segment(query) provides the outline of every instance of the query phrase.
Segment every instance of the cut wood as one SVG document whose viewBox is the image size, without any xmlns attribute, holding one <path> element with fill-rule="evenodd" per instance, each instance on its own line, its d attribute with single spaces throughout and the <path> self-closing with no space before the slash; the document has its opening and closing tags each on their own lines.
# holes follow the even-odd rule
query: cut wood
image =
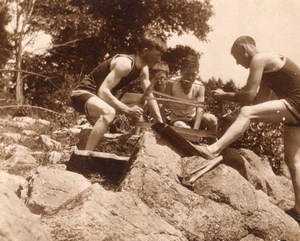
<svg viewBox="0 0 300 241">
<path fill-rule="evenodd" d="M 192 171 L 190 173 L 183 176 L 178 176 L 179 179 L 182 185 L 188 188 L 193 188 L 193 186 L 195 182 L 196 181 L 206 173 L 211 170 L 216 166 L 223 160 L 223 156 L 218 156 L 217 158 L 210 160 L 206 163 Z"/>
<path fill-rule="evenodd" d="M 163 123 L 156 123 L 151 126 L 161 137 L 165 139 L 171 144 L 182 151 L 185 156 L 201 156 L 201 152 L 191 143 L 184 138 L 168 125 Z"/>
<path fill-rule="evenodd" d="M 79 150 L 78 149 L 74 151 L 75 156 L 76 155 L 89 157 L 93 157 L 105 159 L 113 159 L 115 160 L 127 162 L 129 159 L 129 157 L 120 156 L 112 153 L 99 152 L 95 151 Z"/>
<path fill-rule="evenodd" d="M 193 142 L 197 142 L 201 141 L 201 138 L 204 137 L 217 137 L 217 132 L 212 131 L 200 130 L 187 128 L 171 126 L 170 127 L 185 139 L 190 141 Z M 139 122 L 135 124 L 139 127 L 148 129 L 152 128 L 153 123 L 141 122 Z"/>
<path fill-rule="evenodd" d="M 223 156 L 219 156 L 216 158 L 211 160 L 207 163 L 201 167 L 200 167 L 198 171 L 194 172 L 191 176 L 190 175 L 189 182 L 193 184 L 196 180 L 197 180 L 204 174 L 211 170 L 218 164 L 223 160 Z"/>
</svg>

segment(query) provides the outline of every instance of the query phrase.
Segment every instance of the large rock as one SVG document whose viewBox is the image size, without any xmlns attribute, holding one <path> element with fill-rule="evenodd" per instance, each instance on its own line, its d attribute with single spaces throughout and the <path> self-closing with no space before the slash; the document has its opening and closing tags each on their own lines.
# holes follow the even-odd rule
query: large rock
<svg viewBox="0 0 300 241">
<path fill-rule="evenodd" d="M 36 169 L 38 166 L 37 160 L 33 157 L 30 149 L 21 145 L 8 145 L 4 150 L 5 153 L 7 158 L 4 160 L 0 162 L 0 169 L 9 172 L 9 173 L 22 176 L 26 178 L 34 174 Z"/>
<path fill-rule="evenodd" d="M 224 204 L 215 202 L 207 198 L 200 196 L 181 185 L 178 180 L 177 175 L 181 173 L 181 156 L 174 152 L 167 142 L 159 138 L 156 138 L 152 133 L 146 132 L 143 139 L 140 144 L 141 149 L 131 168 L 130 172 L 120 185 L 122 189 L 136 194 L 150 207 L 154 210 L 169 223 L 173 225 L 178 229 L 183 231 L 189 240 L 222 240 L 219 234 L 220 226 L 227 230 L 221 236 L 227 237 L 223 240 L 233 240 L 234 237 L 239 237 L 246 236 L 247 232 L 242 225 L 242 214 Z"/>
<path fill-rule="evenodd" d="M 265 179 L 266 184 L 267 188 L 267 194 L 276 200 L 276 204 L 282 208 L 286 209 L 292 206 L 294 199 L 293 187 L 291 179 L 284 176 L 279 176 L 274 173 L 271 166 L 269 162 L 257 156 L 253 151 L 245 149 L 239 149 L 240 153 L 245 157 L 250 164 L 258 170 Z"/>
<path fill-rule="evenodd" d="M 195 192 L 203 196 L 216 201 L 224 203 L 243 214 L 242 222 L 244 223 L 243 227 L 249 230 L 256 230 L 248 232 L 266 240 L 276 240 L 280 238 L 287 240 L 295 240 L 300 239 L 300 233 L 299 226 L 293 219 L 288 216 L 279 208 L 271 203 L 269 197 L 261 191 L 256 191 L 252 185 L 239 175 L 238 171 L 222 164 L 206 174 L 195 183 Z"/>
<path fill-rule="evenodd" d="M 7 241 L 46 241 L 51 240 L 50 236 L 40 221 L 40 217 L 33 214 L 29 211 L 21 201 L 6 185 L 0 184 L 0 198 L 1 202 L 0 209 L 0 240 Z"/>
<path fill-rule="evenodd" d="M 279 176 L 274 173 L 271 166 L 268 161 L 263 159 L 259 157 L 253 152 L 249 150 L 245 149 L 240 149 L 238 152 L 237 150 L 228 148 L 224 153 L 224 162 L 235 169 L 258 190 L 262 190 L 264 192 L 269 196 L 271 201 L 282 209 L 287 209 L 293 206 L 294 200 L 294 196 L 292 183 L 290 179 L 284 176 Z"/>
<path fill-rule="evenodd" d="M 71 172 L 57 169 L 40 168 L 37 176 L 33 177 L 31 183 L 30 196 L 28 197 L 27 204 L 28 207 L 33 213 L 38 214 L 45 212 L 49 212 L 55 209 L 62 204 L 75 196 L 79 193 L 83 191 L 91 185 L 91 183 L 81 175 L 76 173 Z"/>
<path fill-rule="evenodd" d="M 55 211 L 52 215 L 43 215 L 42 219 L 45 225 L 47 225 L 51 233 L 53 240 L 60 241 L 64 240 L 81 241 L 98 241 L 111 240 L 134 241 L 152 241 L 156 240 L 163 241 L 187 241 L 187 239 L 177 230 L 157 215 L 149 208 L 137 197 L 125 191 L 121 192 L 115 192 L 107 191 L 98 184 L 94 185 L 59 207 Z"/>
<path fill-rule="evenodd" d="M 265 240 L 277 240 L 281 238 L 286 238 L 286 240 L 300 240 L 300 232 L 298 224 L 281 210 L 270 202 L 266 194 L 258 191 L 236 171 L 230 167 L 221 165 L 214 170 L 204 175 L 196 184 L 196 193 L 182 186 L 179 182 L 177 176 L 181 171 L 181 157 L 170 148 L 168 143 L 164 142 L 161 138 L 155 137 L 152 133 L 146 132 L 140 144 L 140 150 L 137 155 L 136 159 L 128 170 L 130 170 L 128 174 L 121 183 L 120 189 L 128 191 L 136 194 L 152 209 L 169 223 L 176 227 L 178 230 L 182 230 L 189 239 L 210 241 L 219 240 L 241 240 L 248 236 L 250 240 L 255 238 Z"/>
<path fill-rule="evenodd" d="M 49 136 L 45 135 L 40 135 L 39 141 L 42 143 L 43 147 L 47 150 L 60 150 L 62 149 L 62 145 L 61 143 L 50 138 Z"/>
<path fill-rule="evenodd" d="M 224 158 L 223 163 L 235 169 L 258 190 L 261 190 L 267 193 L 267 186 L 265 178 L 263 177 L 257 168 L 249 163 L 236 149 L 232 148 L 228 148 L 222 153 Z"/>
<path fill-rule="evenodd" d="M 0 184 L 5 186 L 11 190 L 20 198 L 24 199 L 27 197 L 28 187 L 28 183 L 26 179 L 20 176 L 13 175 L 3 171 L 0 171 Z"/>
</svg>

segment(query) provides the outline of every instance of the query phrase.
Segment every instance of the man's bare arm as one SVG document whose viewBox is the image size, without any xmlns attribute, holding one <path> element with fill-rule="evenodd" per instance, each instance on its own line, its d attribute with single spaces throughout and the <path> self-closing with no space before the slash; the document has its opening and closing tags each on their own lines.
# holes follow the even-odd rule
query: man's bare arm
<svg viewBox="0 0 300 241">
<path fill-rule="evenodd" d="M 204 113 L 204 109 L 200 107 L 198 107 L 196 108 L 196 112 L 195 119 L 193 129 L 199 129 L 202 119 Z M 205 88 L 204 86 L 200 86 L 199 90 L 197 94 L 197 97 L 196 101 L 203 102 L 204 102 L 205 98 Z"/>
<path fill-rule="evenodd" d="M 138 116 L 142 114 L 142 109 L 137 107 L 130 107 L 118 100 L 111 92 L 112 89 L 120 82 L 121 78 L 122 78 L 128 75 L 131 70 L 131 61 L 127 58 L 117 58 L 115 63 L 113 63 L 112 69 L 103 82 L 98 91 L 97 95 L 118 111 L 118 112 L 136 116 Z"/>
<path fill-rule="evenodd" d="M 147 103 L 150 109 L 151 114 L 154 119 L 158 122 L 163 122 L 163 121 L 158 104 L 156 100 L 148 100 Z M 144 67 L 141 74 L 140 79 L 141 85 L 144 91 L 147 91 L 147 89 L 150 85 L 149 74 L 148 67 Z M 148 97 L 153 97 L 153 93 L 149 93 Z"/>
<path fill-rule="evenodd" d="M 237 93 L 233 92 L 223 92 L 225 91 L 219 89 L 214 91 L 212 91 L 216 99 L 233 101 L 236 102 L 248 102 L 253 101 L 257 94 L 260 84 L 263 72 L 266 65 L 268 61 L 268 58 L 264 56 L 254 56 L 252 62 L 251 60 L 249 74 L 246 85 L 238 92 Z"/>
</svg>

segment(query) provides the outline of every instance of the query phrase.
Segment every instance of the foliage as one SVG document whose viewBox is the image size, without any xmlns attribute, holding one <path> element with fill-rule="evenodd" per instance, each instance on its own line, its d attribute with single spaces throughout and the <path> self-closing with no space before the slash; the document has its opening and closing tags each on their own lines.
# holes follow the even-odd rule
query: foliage
<svg viewBox="0 0 300 241">
<path fill-rule="evenodd" d="M 0 43 L 1 41 L 0 50 L 0 68 L 1 68 L 6 64 L 12 53 L 12 46 L 9 40 L 10 39 L 10 35 L 8 31 L 6 30 L 6 26 L 9 22 L 10 21 L 10 17 L 8 13 L 8 7 L 5 3 L 7 2 L 0 2 Z"/>
<path fill-rule="evenodd" d="M 11 63 L 12 67 L 13 65 L 13 70 L 9 70 L 12 72 L 13 79 L 15 86 L 16 100 L 18 104 L 24 104 L 24 100 L 23 87 L 24 85 L 22 76 L 23 72 L 21 67 L 22 57 L 23 57 L 24 43 L 27 36 L 28 38 L 28 23 L 31 17 L 35 1 L 36 0 L 4 0 L 11 18 L 9 25 L 12 29 L 12 33 L 10 37 L 10 43 L 13 49 L 13 55 Z"/>
<path fill-rule="evenodd" d="M 198 61 L 200 60 L 201 54 L 189 46 L 178 45 L 174 48 L 168 48 L 167 52 L 164 54 L 163 58 L 169 65 L 170 71 L 170 75 L 174 75 L 178 74 L 182 66 L 186 65 L 186 62 L 193 60 Z"/>
<path fill-rule="evenodd" d="M 31 89 L 27 88 L 27 94 L 35 104 L 41 104 L 42 100 L 38 100 L 37 93 L 50 93 L 59 91 L 59 88 L 53 88 L 53 82 L 58 87 L 60 83 L 66 83 L 67 92 L 86 74 L 92 70 L 97 64 L 105 59 L 108 55 L 112 56 L 116 53 L 133 53 L 139 37 L 146 29 L 151 29 L 166 38 L 172 34 L 192 33 L 201 40 L 206 40 L 207 33 L 211 30 L 207 22 L 212 15 L 212 7 L 209 1 L 200 1 L 172 0 L 168 1 L 148 0 L 114 0 L 110 1 L 98 0 L 67 0 L 63 1 L 53 0 L 37 0 L 30 23 L 31 31 L 43 30 L 52 36 L 52 46 L 44 56 L 28 56 L 22 63 L 22 68 L 32 72 L 41 73 L 48 76 L 48 78 L 37 76 L 26 76 L 26 80 L 30 86 L 34 85 L 35 93 L 31 93 Z M 66 92 L 63 96 L 57 95 L 57 98 L 61 97 L 65 98 Z M 47 89 L 42 92 L 41 88 Z M 43 88 L 40 83 L 43 83 Z"/>
<path fill-rule="evenodd" d="M 232 147 L 237 148 L 246 148 L 254 151 L 257 155 L 262 156 L 267 156 L 268 159 L 275 173 L 282 174 L 283 162 L 283 147 L 282 128 L 282 124 L 264 123 L 261 122 L 257 123 L 251 123 L 250 126 L 239 140 L 232 144 Z"/>
<path fill-rule="evenodd" d="M 237 112 L 240 108 L 240 105 L 231 102 L 219 101 L 214 99 L 211 94 L 211 91 L 220 88 L 224 90 L 224 91 L 233 92 L 237 91 L 238 89 L 235 84 L 232 80 L 227 81 L 229 82 L 224 83 L 220 78 L 217 80 L 214 78 L 212 78 L 205 82 L 206 92 L 205 90 L 206 104 L 206 109 L 211 112 L 214 113 L 217 117 L 221 118 L 225 115 L 229 115 L 228 114 Z"/>
<path fill-rule="evenodd" d="M 249 127 L 242 136 L 242 137 L 230 145 L 231 147 L 236 148 L 244 148 L 249 149 L 253 151 L 258 155 L 267 157 L 275 173 L 280 174 L 282 173 L 283 163 L 283 149 L 282 128 L 282 124 L 266 123 L 258 122 L 260 123 L 251 123 Z M 238 89 L 232 80 L 225 83 L 220 79 L 216 80 L 217 79 L 211 78 L 206 84 L 207 109 L 219 117 L 220 127 L 220 131 L 223 132 L 227 129 L 234 120 L 235 116 L 239 113 L 239 111 L 242 106 L 236 103 L 230 102 L 228 101 L 226 102 L 214 101 L 210 93 L 214 89 L 221 88 L 226 91 L 233 92 L 237 91 Z"/>
</svg>

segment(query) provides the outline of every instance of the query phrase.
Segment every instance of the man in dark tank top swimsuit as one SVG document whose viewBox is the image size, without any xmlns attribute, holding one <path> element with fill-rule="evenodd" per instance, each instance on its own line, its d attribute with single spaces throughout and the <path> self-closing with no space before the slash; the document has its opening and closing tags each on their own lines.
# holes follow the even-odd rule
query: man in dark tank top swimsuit
<svg viewBox="0 0 300 241">
<path fill-rule="evenodd" d="M 118 54 L 109 59 L 101 63 L 76 86 L 71 95 L 72 104 L 75 110 L 86 115 L 87 119 L 94 125 L 87 141 L 85 149 L 92 151 L 94 150 L 106 131 L 110 123 L 114 120 L 116 113 L 123 113 L 138 118 L 143 114 L 143 109 L 137 105 L 138 101 L 137 95 L 127 93 L 125 98 L 116 98 L 117 91 L 131 82 L 139 79 L 142 88 L 146 90 L 150 84 L 148 68 L 153 66 L 161 60 L 161 56 L 167 47 L 165 41 L 155 36 L 146 33 L 141 39 L 137 47 L 137 51 L 135 55 Z M 155 121 L 162 122 L 162 118 L 159 111 L 159 107 L 154 99 L 146 102 L 152 110 L 151 112 Z"/>
<path fill-rule="evenodd" d="M 208 146 L 201 146 L 200 149 L 208 156 L 212 158 L 217 156 L 229 145 L 240 137 L 252 122 L 284 123 L 284 158 L 290 172 L 293 184 L 295 197 L 295 203 L 294 207 L 286 212 L 300 224 L 300 68 L 291 60 L 273 52 L 259 52 L 256 47 L 256 44 L 253 38 L 248 36 L 240 36 L 234 43 L 231 50 L 231 53 L 235 59 L 237 64 L 249 69 L 249 73 L 246 86 L 236 93 L 230 92 L 225 92 L 220 89 L 213 91 L 213 95 L 216 99 L 233 101 L 238 102 L 253 102 L 253 105 L 242 107 L 238 116 L 234 122 L 220 139 L 216 142 Z"/>
</svg>

